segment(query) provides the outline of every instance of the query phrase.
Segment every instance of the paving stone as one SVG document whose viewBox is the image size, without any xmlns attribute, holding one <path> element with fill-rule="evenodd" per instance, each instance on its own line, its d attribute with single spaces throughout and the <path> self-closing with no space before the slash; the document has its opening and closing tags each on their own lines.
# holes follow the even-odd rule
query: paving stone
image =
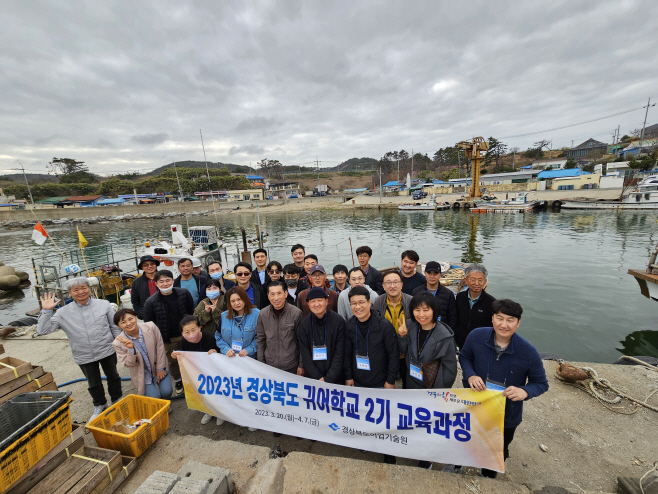
<svg viewBox="0 0 658 494">
<path fill-rule="evenodd" d="M 190 479 L 202 481 L 207 481 L 209 484 L 207 494 L 229 494 L 233 489 L 233 484 L 229 470 L 219 467 L 212 467 L 197 461 L 191 460 L 186 463 L 177 473 L 181 479 Z"/>
</svg>

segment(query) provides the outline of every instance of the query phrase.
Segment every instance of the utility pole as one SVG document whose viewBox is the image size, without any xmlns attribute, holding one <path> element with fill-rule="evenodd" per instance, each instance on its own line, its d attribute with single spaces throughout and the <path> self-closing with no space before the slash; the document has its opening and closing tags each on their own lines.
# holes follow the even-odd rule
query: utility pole
<svg viewBox="0 0 658 494">
<path fill-rule="evenodd" d="M 515 159 L 516 149 L 514 149 L 513 152 L 513 170 L 515 170 Z"/>
<path fill-rule="evenodd" d="M 25 170 L 21 162 L 18 163 L 21 165 L 21 169 L 23 173 L 26 184 L 28 191 L 29 196 L 33 207 L 34 209 L 34 204 L 33 197 L 31 193 L 30 187 L 28 181 Z"/>
<path fill-rule="evenodd" d="M 399 187 L 400 178 L 400 174 L 399 161 L 399 157 L 397 160 L 397 166 L 398 172 L 397 177 L 398 185 Z"/>
<path fill-rule="evenodd" d="M 380 165 L 379 174 L 379 192 L 380 204 L 382 201 L 382 170 Z"/>
<path fill-rule="evenodd" d="M 646 107 L 645 117 L 641 134 L 639 147 L 638 151 L 638 155 L 640 154 L 644 137 L 645 130 L 648 113 L 649 108 L 652 106 L 655 106 L 655 102 L 653 105 L 650 104 L 650 99 L 649 97 L 648 103 Z"/>
<path fill-rule="evenodd" d="M 316 163 L 317 175 L 318 185 L 320 185 L 319 168 L 319 162 L 316 155 Z"/>
<path fill-rule="evenodd" d="M 414 156 L 413 147 L 412 149 L 412 153 L 411 170 L 411 179 L 413 183 L 413 172 Z"/>
</svg>

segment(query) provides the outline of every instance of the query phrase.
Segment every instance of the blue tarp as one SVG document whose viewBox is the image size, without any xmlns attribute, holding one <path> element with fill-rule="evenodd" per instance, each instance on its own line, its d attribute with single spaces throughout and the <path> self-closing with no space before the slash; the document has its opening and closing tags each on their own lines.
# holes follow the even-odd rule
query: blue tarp
<svg viewBox="0 0 658 494">
<path fill-rule="evenodd" d="M 99 201 L 95 204 L 100 205 L 119 204 L 123 204 L 127 201 L 121 198 L 109 198 L 111 199 L 107 199 Z"/>
<path fill-rule="evenodd" d="M 540 172 L 537 177 L 539 179 L 548 179 L 570 177 L 577 177 L 581 175 L 590 174 L 587 172 L 582 172 L 580 168 L 572 168 L 574 169 L 552 170 L 548 170 Z"/>
<path fill-rule="evenodd" d="M 259 175 L 248 175 L 246 176 L 247 180 L 264 180 L 264 177 L 263 177 Z"/>
<path fill-rule="evenodd" d="M 396 181 L 389 181 L 389 182 L 385 184 L 384 183 L 382 187 L 388 187 L 399 186 L 400 184 Z"/>
</svg>

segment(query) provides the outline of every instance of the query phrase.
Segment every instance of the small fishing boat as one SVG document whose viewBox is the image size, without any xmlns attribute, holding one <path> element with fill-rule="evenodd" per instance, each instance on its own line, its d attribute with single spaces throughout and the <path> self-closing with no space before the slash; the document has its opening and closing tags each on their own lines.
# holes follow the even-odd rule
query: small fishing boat
<svg viewBox="0 0 658 494">
<path fill-rule="evenodd" d="M 658 301 L 658 266 L 656 262 L 658 255 L 658 246 L 657 244 L 650 256 L 648 266 L 644 269 L 629 269 L 628 273 L 636 279 L 640 287 L 642 295 L 655 301 Z"/>
<path fill-rule="evenodd" d="M 521 213 L 526 212 L 543 205 L 544 201 L 528 201 L 527 198 L 528 192 L 519 192 L 509 199 L 500 200 L 496 198 L 488 200 L 474 200 L 474 206 L 469 210 L 473 213 Z"/>
<path fill-rule="evenodd" d="M 618 199 L 608 200 L 577 200 L 563 201 L 561 205 L 561 209 L 592 209 L 601 210 L 605 209 L 618 211 L 623 210 L 647 210 L 658 209 L 658 175 L 652 175 L 645 178 L 631 191 L 627 193 L 625 188 Z"/>
<path fill-rule="evenodd" d="M 401 204 L 397 207 L 401 211 L 429 211 L 446 210 L 450 208 L 449 204 L 437 203 L 435 199 L 434 193 L 428 203 L 411 203 Z"/>
</svg>

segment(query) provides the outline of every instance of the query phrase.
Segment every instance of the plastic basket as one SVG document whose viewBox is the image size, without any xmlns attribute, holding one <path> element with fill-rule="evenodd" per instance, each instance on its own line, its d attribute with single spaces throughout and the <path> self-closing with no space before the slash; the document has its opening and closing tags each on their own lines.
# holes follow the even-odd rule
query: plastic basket
<svg viewBox="0 0 658 494">
<path fill-rule="evenodd" d="M 87 424 L 86 428 L 91 431 L 98 446 L 102 448 L 121 451 L 122 455 L 140 457 L 169 427 L 168 409 L 170 405 L 170 401 L 131 394 L 116 403 Z M 149 419 L 151 423 L 142 425 L 129 435 L 109 430 L 115 423 L 127 418 L 132 423 L 141 419 Z"/>
<path fill-rule="evenodd" d="M 0 405 L 0 477 L 0 491 L 3 491 L 21 477 L 68 435 L 72 433 L 72 425 L 69 405 L 72 400 L 70 396 L 71 392 L 51 391 L 53 392 L 37 392 L 21 394 Z"/>
</svg>

